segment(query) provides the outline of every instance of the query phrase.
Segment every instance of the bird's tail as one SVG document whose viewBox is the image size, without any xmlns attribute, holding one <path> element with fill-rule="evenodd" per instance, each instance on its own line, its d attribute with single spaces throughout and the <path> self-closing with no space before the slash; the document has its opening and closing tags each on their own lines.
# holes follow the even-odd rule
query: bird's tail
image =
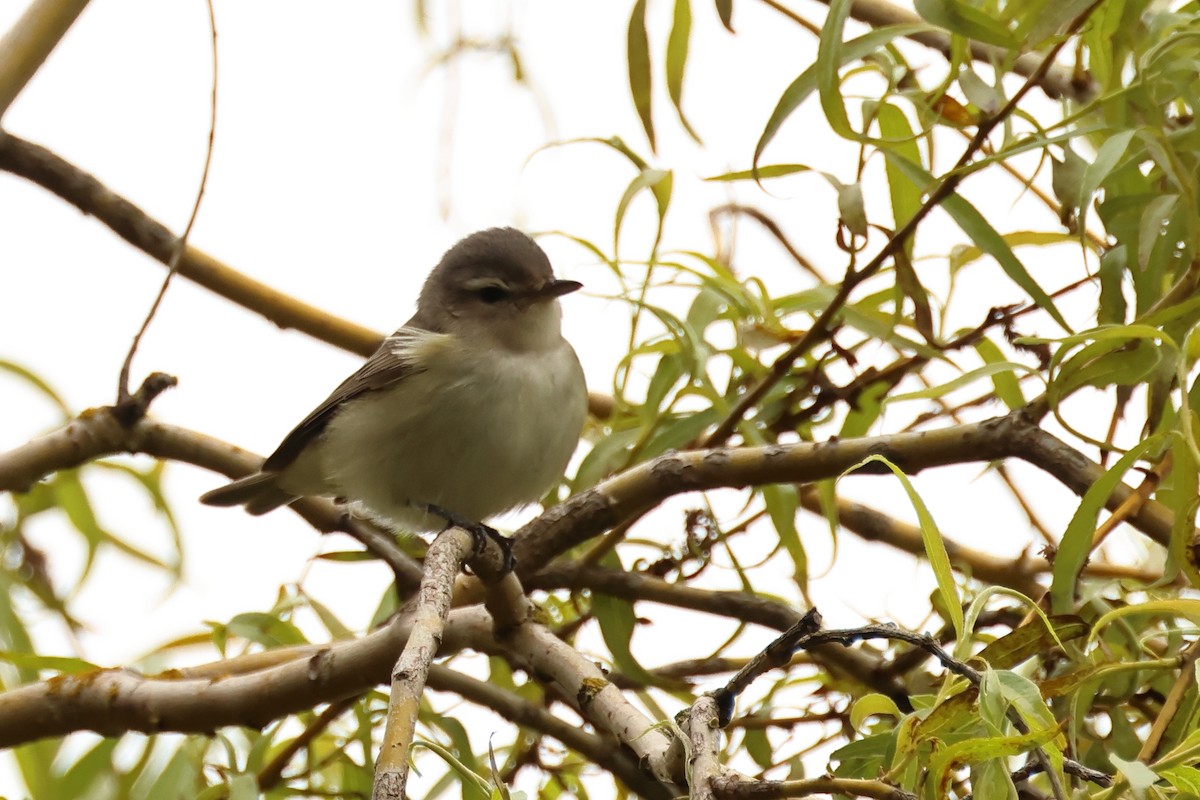
<svg viewBox="0 0 1200 800">
<path fill-rule="evenodd" d="M 206 505 L 225 507 L 243 505 L 249 514 L 260 515 L 297 500 L 296 496 L 280 488 L 277 483 L 278 475 L 272 472 L 259 472 L 232 482 L 222 487 L 210 491 L 200 496 L 200 501 Z"/>
</svg>

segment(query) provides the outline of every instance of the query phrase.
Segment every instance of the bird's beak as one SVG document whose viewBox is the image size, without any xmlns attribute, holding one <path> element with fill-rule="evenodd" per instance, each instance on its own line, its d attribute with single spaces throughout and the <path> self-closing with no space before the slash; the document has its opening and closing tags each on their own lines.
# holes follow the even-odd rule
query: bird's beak
<svg viewBox="0 0 1200 800">
<path fill-rule="evenodd" d="M 582 288 L 582 284 L 576 281 L 555 279 L 548 282 L 538 289 L 533 291 L 529 296 L 535 300 L 547 300 L 557 298 L 578 290 Z"/>
</svg>

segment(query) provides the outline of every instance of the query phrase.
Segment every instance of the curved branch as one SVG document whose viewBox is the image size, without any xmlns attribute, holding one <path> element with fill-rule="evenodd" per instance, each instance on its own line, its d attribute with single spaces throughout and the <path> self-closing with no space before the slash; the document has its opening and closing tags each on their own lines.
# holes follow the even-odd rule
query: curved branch
<svg viewBox="0 0 1200 800">
<path fill-rule="evenodd" d="M 0 129 L 0 169 L 22 177 L 53 193 L 86 214 L 93 216 L 130 244 L 165 265 L 169 264 L 179 239 L 164 225 L 87 173 L 46 148 Z M 179 258 L 177 272 L 184 277 L 286 329 L 291 328 L 345 350 L 365 356 L 372 354 L 384 339 L 382 334 L 314 307 L 247 276 L 191 246 L 187 246 Z M 612 414 L 612 399 L 594 392 L 589 397 L 589 411 L 601 420 Z"/>
<path fill-rule="evenodd" d="M 55 471 L 77 467 L 101 457 L 130 453 L 138 453 L 191 464 L 234 478 L 241 477 L 256 470 L 262 462 L 261 457 L 233 445 L 197 432 L 147 419 L 129 423 L 130 414 L 124 405 L 86 411 L 65 426 L 0 455 L 0 491 L 25 492 L 35 483 Z M 421 567 L 397 548 L 389 534 L 349 515 L 329 500 L 309 497 L 291 504 L 290 508 L 321 533 L 342 532 L 355 538 L 392 567 L 400 592 L 407 593 L 415 590 L 421 579 Z M 143 405 L 135 408 L 138 416 L 146 410 Z"/>
<path fill-rule="evenodd" d="M 513 549 L 521 577 L 534 574 L 558 555 L 677 494 L 721 488 L 741 488 L 772 483 L 808 483 L 840 475 L 872 455 L 882 455 L 910 475 L 931 467 L 1018 458 L 1037 466 L 1081 496 L 1102 473 L 1100 467 L 1029 420 L 1025 414 L 1017 411 L 1007 416 L 929 431 L 810 443 L 690 451 L 668 454 L 637 466 L 575 496 L 548 511 L 517 532 Z M 1163 504 L 1150 501 L 1126 521 L 1164 547 L 1170 542 L 1172 515 Z M 1135 490 L 1120 482 L 1105 505 L 1114 510 Z M 873 474 L 884 468 L 877 464 L 858 470 L 857 474 Z"/>
<path fill-rule="evenodd" d="M 1036 425 L 1019 411 L 1007 416 L 934 430 L 822 442 L 671 453 L 634 467 L 550 509 L 518 531 L 512 544 L 519 575 L 526 580 L 562 553 L 677 494 L 721 488 L 738 488 L 773 483 L 807 483 L 840 475 L 869 456 L 880 453 L 910 474 L 937 466 L 1019 458 L 1045 471 L 1080 496 L 1104 473 L 1094 462 Z M 202 434 L 146 419 L 125 428 L 103 410 L 84 415 L 65 426 L 0 456 L 0 490 L 23 491 L 45 475 L 107 455 L 136 452 L 189 463 L 236 477 L 248 473 L 260 463 L 257 456 Z M 1159 544 L 1169 545 L 1173 516 L 1163 504 L 1149 500 L 1126 521 Z M 292 507 L 320 530 L 346 530 L 344 515 L 328 502 L 308 497 Z M 456 604 L 479 602 L 483 596 L 474 580 L 456 594 Z M 1120 482 L 1105 505 L 1117 509 L 1135 490 Z M 420 570 L 414 563 L 403 571 L 412 589 L 419 583 Z"/>
<path fill-rule="evenodd" d="M 388 674 L 408 636 L 411 621 L 400 617 L 391 624 L 359 639 L 321 646 L 311 655 L 258 671 L 215 679 L 182 679 L 172 672 L 155 679 L 127 669 L 100 670 L 60 676 L 0 693 L 0 748 L 81 730 L 113 736 L 133 731 L 152 733 L 164 731 L 204 733 L 229 724 L 260 728 L 276 718 L 363 693 L 388 679 Z M 444 653 L 469 647 L 486 652 L 496 649 L 483 634 L 490 624 L 482 608 L 452 611 L 443 636 Z"/>
</svg>

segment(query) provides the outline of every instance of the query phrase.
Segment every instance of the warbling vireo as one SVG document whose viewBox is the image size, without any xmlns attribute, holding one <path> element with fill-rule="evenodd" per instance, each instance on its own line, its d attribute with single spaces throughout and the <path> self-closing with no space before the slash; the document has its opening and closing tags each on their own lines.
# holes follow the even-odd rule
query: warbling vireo
<svg viewBox="0 0 1200 800">
<path fill-rule="evenodd" d="M 491 516 L 536 500 L 560 477 L 576 447 L 586 414 L 587 396 L 583 373 L 573 348 L 561 335 L 559 298 L 582 287 L 578 282 L 556 279 L 547 256 L 531 238 L 513 228 L 494 228 L 470 235 L 449 249 L 425 281 L 415 315 L 292 431 L 262 465 L 261 471 L 204 494 L 200 501 L 215 506 L 243 505 L 252 514 L 263 514 L 307 494 L 342 497 L 375 518 L 418 532 L 442 528 L 446 513 L 477 524 Z"/>
</svg>

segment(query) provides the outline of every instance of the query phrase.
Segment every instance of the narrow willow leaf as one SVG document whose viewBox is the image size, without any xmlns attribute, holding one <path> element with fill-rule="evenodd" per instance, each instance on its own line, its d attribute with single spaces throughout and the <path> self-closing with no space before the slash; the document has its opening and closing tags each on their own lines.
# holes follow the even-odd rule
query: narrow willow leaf
<svg viewBox="0 0 1200 800">
<path fill-rule="evenodd" d="M 5 360 L 0 360 L 0 371 L 4 371 L 16 376 L 32 386 L 49 399 L 59 410 L 64 420 L 73 416 L 70 409 L 60 395 L 46 382 L 34 373 L 27 369 L 13 362 Z"/>
<path fill-rule="evenodd" d="M 1086 228 L 1087 215 L 1093 195 L 1116 166 L 1128 147 L 1136 132 L 1131 129 L 1112 134 L 1100 145 L 1095 161 L 1085 167 L 1080 184 L 1079 197 L 1075 205 L 1079 210 L 1079 229 L 1082 233 Z"/>
<path fill-rule="evenodd" d="M 1087 490 L 1063 535 L 1054 559 L 1052 584 L 1050 590 L 1052 614 L 1067 614 L 1073 609 L 1075 588 L 1078 576 L 1092 549 L 1092 536 L 1098 514 L 1125 473 L 1138 459 L 1162 445 L 1162 436 L 1154 436 L 1136 445 L 1119 459 L 1116 463 Z"/>
<path fill-rule="evenodd" d="M 668 93 L 677 112 L 681 123 L 687 132 L 698 144 L 702 141 L 688 121 L 682 107 L 683 83 L 688 56 L 692 19 L 690 0 L 676 0 L 673 18 L 673 25 L 668 38 L 666 57 L 666 65 Z"/>
<path fill-rule="evenodd" d="M 733 33 L 734 29 L 732 25 L 732 21 L 733 5 L 732 0 L 715 0 L 716 7 L 721 23 L 729 32 Z"/>
<path fill-rule="evenodd" d="M 705 181 L 724 181 L 757 180 L 768 178 L 781 177 L 802 172 L 815 171 L 809 166 L 798 164 L 766 165 L 756 170 L 745 170 L 726 173 L 706 178 Z"/>
<path fill-rule="evenodd" d="M 841 92 L 839 71 L 844 62 L 842 54 L 844 25 L 852 6 L 851 0 L 831 0 L 828 13 L 820 34 L 816 67 L 816 76 L 820 102 L 829 126 L 840 136 L 851 140 L 861 138 L 851 127 Z"/>
<path fill-rule="evenodd" d="M 603 639 L 612 656 L 614 665 L 631 680 L 646 686 L 658 686 L 661 681 L 644 668 L 633 655 L 630 642 L 637 625 L 637 619 L 632 603 L 625 599 L 594 592 L 592 596 L 592 611 L 599 625 Z M 602 561 L 606 565 L 620 570 L 620 563 L 615 553 L 609 552 Z"/>
<path fill-rule="evenodd" d="M 959 0 L 914 0 L 914 9 L 924 19 L 938 26 L 965 37 L 1008 49 L 1019 49 L 1022 43 L 1001 21 L 992 17 L 984 11 Z"/>
<path fill-rule="evenodd" d="M 900 108 L 890 103 L 881 103 L 877 109 L 877 122 L 883 139 L 891 141 L 877 145 L 882 149 L 887 149 L 897 153 L 900 157 L 917 164 L 922 163 L 918 146 L 906 115 Z M 885 159 L 885 173 L 887 177 L 895 229 L 899 229 L 916 214 L 922 203 L 921 197 L 924 183 L 919 185 L 895 165 L 891 159 Z M 904 242 L 904 249 L 911 260 L 915 236 L 911 236 Z"/>
<path fill-rule="evenodd" d="M 944 543 L 931 514 L 906 474 L 897 466 L 881 455 L 872 455 L 842 474 L 850 474 L 868 464 L 875 462 L 885 465 L 900 482 L 917 514 L 924 548 L 937 582 L 939 594 L 958 638 L 963 639 L 964 618 L 961 604 L 954 581 L 951 565 Z"/>
<path fill-rule="evenodd" d="M 878 693 L 870 693 L 854 701 L 851 706 L 850 713 L 850 724 L 856 730 L 862 730 L 863 724 L 867 718 L 873 715 L 885 715 L 900 719 L 903 715 L 892 698 Z"/>
<path fill-rule="evenodd" d="M 932 399 L 940 397 L 971 384 L 983 378 L 992 377 L 1001 373 L 1015 373 L 1038 374 L 1038 370 L 1016 362 L 1001 361 L 987 364 L 972 370 L 946 383 L 929 387 L 925 389 L 890 396 L 885 399 L 884 403 L 889 403 L 917 399 Z"/>
<path fill-rule="evenodd" d="M 817 87 L 817 65 L 813 65 L 800 74 L 786 89 L 772 112 L 756 145 L 752 164 L 755 171 L 762 153 L 786 120 Z M 861 58 L 885 46 L 898 37 L 908 36 L 914 33 L 930 30 L 929 26 L 922 24 L 907 24 L 879 28 L 841 45 L 838 49 L 839 65 Z"/>
<path fill-rule="evenodd" d="M 651 65 L 645 16 L 646 12 L 646 0 L 636 0 L 629 21 L 627 37 L 627 55 L 630 89 L 635 108 L 641 121 L 652 151 L 656 149 L 655 137 L 652 116 L 652 102 Z"/>
<path fill-rule="evenodd" d="M 1089 636 L 1089 642 L 1094 641 L 1102 630 L 1115 620 L 1129 616 L 1152 615 L 1167 615 L 1183 617 L 1196 625 L 1200 625 L 1200 599 L 1190 598 L 1149 601 L 1143 603 L 1120 607 L 1106 613 L 1096 620 Z"/>
<path fill-rule="evenodd" d="M 839 214 L 843 223 L 853 235 L 866 238 L 869 229 L 861 183 L 856 183 L 840 186 L 838 191 L 837 198 Z"/>
<path fill-rule="evenodd" d="M 986 83 L 967 65 L 959 73 L 958 82 L 967 100 L 981 110 L 985 117 L 989 117 L 997 113 L 1001 106 L 1002 98 L 993 86 Z"/>
<path fill-rule="evenodd" d="M 99 670 L 99 666 L 80 658 L 44 655 L 7 651 L 0 651 L 0 660 L 25 669 L 36 670 L 51 670 L 61 674 L 71 674 Z"/>
<path fill-rule="evenodd" d="M 1012 371 L 1002 371 L 990 376 L 996 396 L 1012 411 L 1025 405 L 1025 399 L 1019 381 Z M 989 338 L 984 337 L 975 344 L 976 351 L 987 364 L 1004 362 L 1004 356 L 998 345 Z"/>
<path fill-rule="evenodd" d="M 996 670 L 1015 668 L 1030 658 L 1051 653 L 1063 642 L 1085 637 L 1091 627 L 1077 616 L 1065 615 L 1041 619 L 1031 620 L 990 643 L 974 657 L 986 663 Z M 1047 622 L 1051 625 L 1053 629 L 1047 628 Z"/>
<path fill-rule="evenodd" d="M 1021 288 L 1067 332 L 1072 330 L 1050 297 L 1033 279 L 1004 239 L 977 209 L 959 195 L 952 194 L 942 202 L 942 208 L 948 212 L 958 225 L 982 251 L 995 259 L 1009 278 Z M 934 179 L 924 168 L 890 151 L 885 151 L 885 156 L 919 184 L 932 187 Z"/>
<path fill-rule="evenodd" d="M 648 168 L 639 173 L 628 186 L 618 204 L 614 225 L 614 254 L 618 249 L 621 228 L 630 203 L 637 194 L 648 189 L 655 197 L 660 229 L 670 200 L 672 184 L 672 173 L 668 170 Z"/>
<path fill-rule="evenodd" d="M 1047 728 L 1037 729 L 1021 735 L 971 738 L 957 742 L 935 752 L 929 763 L 929 772 L 935 797 L 952 797 L 951 786 L 955 772 L 963 766 L 993 759 L 1007 759 L 1046 745 L 1057 733 L 1057 725 Z"/>
<path fill-rule="evenodd" d="M 808 588 L 808 568 L 807 555 L 795 522 L 798 509 L 798 499 L 795 487 L 789 485 L 774 484 L 760 487 L 768 514 L 784 548 L 793 562 L 793 576 L 803 595 L 807 596 Z"/>
</svg>

